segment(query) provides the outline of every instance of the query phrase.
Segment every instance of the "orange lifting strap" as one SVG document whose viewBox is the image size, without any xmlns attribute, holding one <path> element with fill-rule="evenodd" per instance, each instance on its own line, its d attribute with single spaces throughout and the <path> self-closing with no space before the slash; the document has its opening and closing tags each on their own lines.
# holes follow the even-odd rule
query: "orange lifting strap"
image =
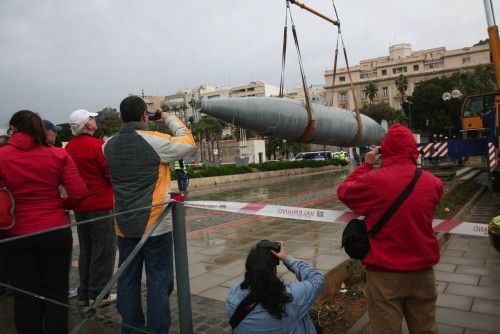
<svg viewBox="0 0 500 334">
<path fill-rule="evenodd" d="M 306 10 L 337 26 L 338 28 L 338 33 L 334 61 L 334 66 L 332 82 L 332 98 L 330 102 L 333 107 L 333 90 L 335 82 L 337 68 L 338 50 L 338 40 L 340 35 L 342 43 L 344 56 L 350 83 L 354 104 L 354 108 L 357 125 L 357 130 L 355 135 L 351 141 L 345 144 L 345 146 L 355 146 L 361 138 L 363 133 L 363 127 L 361 117 L 357 103 L 355 92 L 348 60 L 347 53 L 341 32 L 340 25 L 338 18 L 338 14 L 333 0 L 332 3 L 336 16 L 336 20 L 328 17 L 312 9 L 303 3 L 296 0 L 286 0 L 286 14 L 284 32 L 282 59 L 282 69 L 280 87 L 280 97 L 283 97 L 284 87 L 284 73 L 286 53 L 288 17 L 289 12 L 295 44 L 297 50 L 303 86 L 306 102 L 306 107 L 308 118 L 308 122 L 304 132 L 298 139 L 306 142 L 315 128 L 315 116 L 310 104 L 309 92 L 304 72 L 296 30 L 291 14 L 289 3 L 295 4 L 301 8 Z"/>
</svg>

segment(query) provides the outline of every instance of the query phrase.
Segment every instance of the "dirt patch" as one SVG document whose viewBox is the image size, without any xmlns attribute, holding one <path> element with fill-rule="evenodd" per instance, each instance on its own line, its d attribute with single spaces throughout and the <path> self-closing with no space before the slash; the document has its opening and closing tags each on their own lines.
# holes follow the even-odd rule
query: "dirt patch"
<svg viewBox="0 0 500 334">
<path fill-rule="evenodd" d="M 366 303 L 365 286 L 364 282 L 359 282 L 351 286 L 341 290 L 338 294 L 327 299 L 322 304 L 317 304 L 313 310 L 312 314 L 314 322 L 319 326 L 324 334 L 331 333 L 339 334 L 348 332 L 349 330 L 366 311 Z"/>
</svg>

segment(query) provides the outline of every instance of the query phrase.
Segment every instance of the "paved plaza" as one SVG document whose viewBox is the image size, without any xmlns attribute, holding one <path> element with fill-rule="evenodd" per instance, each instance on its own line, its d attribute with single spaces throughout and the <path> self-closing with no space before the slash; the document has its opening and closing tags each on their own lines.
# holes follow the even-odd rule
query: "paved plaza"
<svg viewBox="0 0 500 334">
<path fill-rule="evenodd" d="M 340 239 L 344 225 L 277 218 L 250 216 L 240 214 L 188 208 L 186 216 L 190 283 L 194 333 L 231 333 L 227 320 L 224 301 L 229 287 L 243 279 L 245 258 L 250 248 L 260 239 L 284 240 L 291 255 L 308 261 L 324 274 L 348 258 L 340 248 Z M 435 267 L 439 283 L 438 314 L 440 333 L 500 333 L 500 254 L 490 247 L 487 238 L 475 238 L 452 236 L 443 248 L 441 262 Z M 208 200 L 279 204 L 284 205 L 345 210 L 344 206 L 336 199 L 336 188 L 347 173 L 342 171 L 255 181 L 191 191 L 189 200 Z M 121 319 L 113 304 L 99 309 L 99 319 L 88 322 L 80 333 L 118 333 Z M 499 214 L 500 203 L 498 198 L 486 192 L 470 214 L 462 219 L 477 222 L 487 222 L 494 213 Z M 12 320 L 11 298 L 0 297 L 0 333 L 15 333 Z M 74 244 L 73 265 L 70 282 L 73 287 L 78 286 L 78 240 L 74 232 Z M 179 323 L 175 291 L 171 299 L 172 313 L 172 333 L 179 333 Z M 290 281 L 296 278 L 281 264 L 277 270 L 285 280 Z M 360 321 L 355 332 L 368 332 Z M 80 319 L 73 315 L 70 323 L 74 324 Z"/>
<path fill-rule="evenodd" d="M 488 238 L 452 235 L 442 248 L 440 262 L 435 266 L 438 294 L 436 317 L 440 334 L 475 334 L 500 333 L 500 253 L 490 245 Z M 470 212 L 459 216 L 460 220 L 487 224 L 491 218 L 500 215 L 500 196 L 493 194 L 488 190 L 481 195 Z M 372 332 L 367 328 L 368 317 L 367 314 L 348 332 L 352 334 L 360 333 L 367 334 Z M 404 332 L 408 333 L 406 327 Z"/>
</svg>

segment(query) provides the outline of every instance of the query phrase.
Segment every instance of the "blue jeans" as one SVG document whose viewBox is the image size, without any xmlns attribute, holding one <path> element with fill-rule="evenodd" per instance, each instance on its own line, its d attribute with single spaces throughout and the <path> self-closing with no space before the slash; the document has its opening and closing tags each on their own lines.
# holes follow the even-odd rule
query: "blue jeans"
<svg viewBox="0 0 500 334">
<path fill-rule="evenodd" d="M 117 283 L 117 308 L 122 317 L 122 322 L 127 325 L 148 330 L 155 334 L 169 333 L 171 323 L 169 297 L 173 290 L 173 277 L 172 232 L 150 238 L 120 276 Z M 140 240 L 140 238 L 126 238 L 118 237 L 117 242 L 119 253 L 119 265 L 121 266 L 125 260 Z M 141 281 L 143 264 L 145 265 L 147 282 L 147 325 L 146 327 L 141 298 Z M 121 334 L 140 333 L 130 328 L 122 327 Z"/>
</svg>

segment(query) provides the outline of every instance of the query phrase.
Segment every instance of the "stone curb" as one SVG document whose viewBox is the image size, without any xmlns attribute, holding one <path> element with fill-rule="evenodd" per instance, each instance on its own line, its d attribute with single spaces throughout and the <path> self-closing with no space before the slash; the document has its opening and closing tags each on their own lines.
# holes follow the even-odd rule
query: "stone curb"
<svg viewBox="0 0 500 334">
<path fill-rule="evenodd" d="M 190 179 L 189 184 L 189 189 L 195 189 L 202 188 L 224 184 L 235 183 L 245 181 L 256 180 L 274 177 L 306 174 L 327 171 L 338 171 L 345 170 L 346 166 L 341 166 L 329 165 L 331 166 L 299 168 L 271 171 L 257 172 L 231 175 L 196 178 Z M 171 189 L 177 189 L 177 181 L 173 180 L 171 183 Z"/>
<path fill-rule="evenodd" d="M 467 214 L 477 202 L 482 194 L 489 188 L 483 185 L 472 198 L 457 212 L 452 219 L 457 220 L 463 215 Z M 369 317 L 367 311 L 351 328 L 346 334 L 359 334 L 364 333 L 365 329 L 367 329 L 369 322 Z M 450 233 L 444 233 L 440 232 L 437 236 L 441 248 L 444 246 L 450 237 Z"/>
</svg>

